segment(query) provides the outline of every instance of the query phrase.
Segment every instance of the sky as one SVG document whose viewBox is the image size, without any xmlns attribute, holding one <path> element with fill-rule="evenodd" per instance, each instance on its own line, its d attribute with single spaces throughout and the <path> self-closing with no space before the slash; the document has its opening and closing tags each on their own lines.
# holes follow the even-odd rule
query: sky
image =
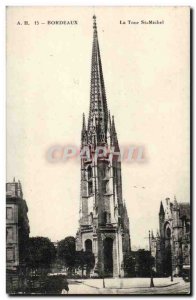
<svg viewBox="0 0 196 300">
<path fill-rule="evenodd" d="M 190 202 L 189 172 L 189 112 L 190 108 L 189 97 L 189 8 L 127 8 L 120 7 L 108 8 L 35 7 L 12 7 L 7 9 L 7 182 L 13 181 L 13 176 L 22 183 L 24 195 L 28 205 L 31 236 L 48 236 L 53 242 L 70 235 L 75 235 L 78 228 L 80 189 L 80 162 L 74 158 L 67 161 L 50 162 L 47 158 L 48 149 L 56 145 L 63 147 L 70 145 L 80 147 L 82 116 L 83 111 L 88 117 L 90 94 L 90 73 L 93 30 L 92 25 L 92 15 L 96 13 L 99 41 L 108 107 L 114 116 L 120 146 L 129 146 L 144 147 L 144 163 L 122 161 L 122 174 L 123 198 L 126 202 L 130 223 L 131 243 L 133 248 L 146 248 L 148 244 L 147 238 L 149 230 L 157 231 L 160 201 L 169 196 L 173 201 L 174 194 L 179 202 Z M 77 25 L 47 25 L 48 21 L 62 21 L 77 20 Z M 141 20 L 165 20 L 163 25 L 141 25 Z M 139 21 L 138 25 L 128 24 L 127 20 Z M 24 21 L 28 21 L 30 25 L 24 25 Z M 120 20 L 127 23 L 120 25 Z M 35 25 L 35 21 L 39 21 L 39 25 Z"/>
</svg>

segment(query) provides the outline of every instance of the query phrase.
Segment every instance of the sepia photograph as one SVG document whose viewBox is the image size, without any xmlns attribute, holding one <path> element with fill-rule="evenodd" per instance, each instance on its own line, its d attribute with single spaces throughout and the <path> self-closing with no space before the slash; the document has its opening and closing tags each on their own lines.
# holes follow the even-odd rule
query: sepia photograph
<svg viewBox="0 0 196 300">
<path fill-rule="evenodd" d="M 63 6 L 6 6 L 6 131 L 7 146 L 6 177 L 6 293 L 12 295 L 191 295 L 191 208 L 190 167 L 190 44 L 191 9 L 187 6 L 154 7 L 108 6 L 81 7 Z"/>
</svg>

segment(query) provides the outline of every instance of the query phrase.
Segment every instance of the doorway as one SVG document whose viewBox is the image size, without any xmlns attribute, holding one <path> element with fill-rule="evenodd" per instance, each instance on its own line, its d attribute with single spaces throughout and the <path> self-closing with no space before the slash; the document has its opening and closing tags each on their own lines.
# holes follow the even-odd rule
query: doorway
<svg viewBox="0 0 196 300">
<path fill-rule="evenodd" d="M 113 277 L 113 239 L 111 238 L 105 238 L 104 242 L 103 240 L 104 260 L 104 276 L 107 277 Z"/>
</svg>

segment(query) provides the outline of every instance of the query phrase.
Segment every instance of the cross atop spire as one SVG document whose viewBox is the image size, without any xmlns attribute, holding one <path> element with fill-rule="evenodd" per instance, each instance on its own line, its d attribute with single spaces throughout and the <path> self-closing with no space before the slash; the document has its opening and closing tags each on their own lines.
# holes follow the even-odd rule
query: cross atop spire
<svg viewBox="0 0 196 300">
<path fill-rule="evenodd" d="M 99 46 L 97 28 L 96 17 L 94 14 L 93 19 L 93 42 L 92 51 L 91 74 L 91 78 L 90 101 L 90 106 L 88 124 L 88 130 L 90 131 L 92 130 L 94 126 L 93 122 L 94 118 L 95 120 L 96 125 L 100 132 L 101 129 L 102 135 L 102 139 L 103 137 L 105 142 L 106 140 L 107 131 L 108 115 L 107 102 L 106 97 L 104 81 L 102 67 L 100 52 Z M 104 138 L 103 136 L 104 133 Z"/>
</svg>

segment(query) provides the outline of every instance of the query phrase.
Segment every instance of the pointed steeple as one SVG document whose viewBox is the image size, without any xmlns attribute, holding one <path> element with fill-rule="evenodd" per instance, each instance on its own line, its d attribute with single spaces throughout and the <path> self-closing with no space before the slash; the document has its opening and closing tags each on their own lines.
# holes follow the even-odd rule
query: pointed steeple
<svg viewBox="0 0 196 300">
<path fill-rule="evenodd" d="M 125 203 L 123 202 L 122 187 L 121 167 L 119 151 L 116 150 L 118 145 L 117 135 L 114 122 L 114 117 L 112 122 L 108 112 L 104 82 L 99 48 L 96 18 L 94 15 L 93 20 L 93 38 L 90 95 L 90 107 L 87 126 L 83 115 L 82 129 L 81 170 L 80 194 L 79 227 L 76 240 L 76 250 L 81 251 L 84 245 L 83 241 L 86 241 L 86 231 L 88 228 L 88 238 L 93 241 L 95 235 L 98 235 L 96 249 L 92 249 L 93 254 L 97 257 L 95 265 L 92 271 L 102 277 L 104 263 L 104 259 L 103 255 L 96 255 L 102 253 L 103 243 L 103 238 L 105 234 L 113 235 L 115 230 L 115 248 L 107 255 L 111 256 L 113 268 L 108 272 L 115 277 L 124 277 L 124 271 L 123 254 L 131 251 L 130 240 L 129 219 Z"/>
<path fill-rule="evenodd" d="M 164 208 L 161 200 L 160 208 L 159 215 L 165 215 Z"/>
<path fill-rule="evenodd" d="M 116 130 L 115 125 L 114 116 L 112 116 L 112 128 L 113 134 L 116 134 Z"/>
<path fill-rule="evenodd" d="M 117 134 L 115 125 L 114 116 L 112 116 L 112 121 L 111 130 L 112 140 L 112 144 L 115 148 L 115 151 L 119 151 L 120 150 L 118 142 Z"/>
<path fill-rule="evenodd" d="M 90 107 L 88 125 L 88 130 L 92 130 L 93 128 L 93 120 L 95 116 L 96 126 L 100 125 L 99 126 L 99 131 L 101 131 L 102 136 L 104 133 L 104 141 L 106 141 L 107 130 L 108 116 L 107 103 L 105 89 L 103 74 L 101 60 L 98 38 L 96 19 L 96 17 L 94 14 L 93 19 L 93 40 L 92 53 L 91 74 L 91 78 L 90 101 Z"/>
<path fill-rule="evenodd" d="M 174 199 L 173 210 L 175 210 L 179 209 L 179 207 L 176 197 L 176 195 L 174 195 Z"/>
<path fill-rule="evenodd" d="M 108 130 L 111 131 L 111 119 L 110 112 L 109 110 L 108 117 Z"/>
<path fill-rule="evenodd" d="M 110 110 L 108 113 L 108 118 L 107 133 L 107 142 L 109 147 L 110 147 L 112 142 L 111 139 L 112 133 L 111 135 L 111 130 L 112 124 L 111 123 Z"/>
<path fill-rule="evenodd" d="M 82 131 L 86 131 L 86 125 L 85 118 L 85 114 L 83 112 L 83 118 Z"/>
<path fill-rule="evenodd" d="M 86 126 L 85 115 L 83 112 L 82 128 L 81 135 L 81 143 L 83 147 L 86 143 L 87 141 L 87 139 Z"/>
</svg>

